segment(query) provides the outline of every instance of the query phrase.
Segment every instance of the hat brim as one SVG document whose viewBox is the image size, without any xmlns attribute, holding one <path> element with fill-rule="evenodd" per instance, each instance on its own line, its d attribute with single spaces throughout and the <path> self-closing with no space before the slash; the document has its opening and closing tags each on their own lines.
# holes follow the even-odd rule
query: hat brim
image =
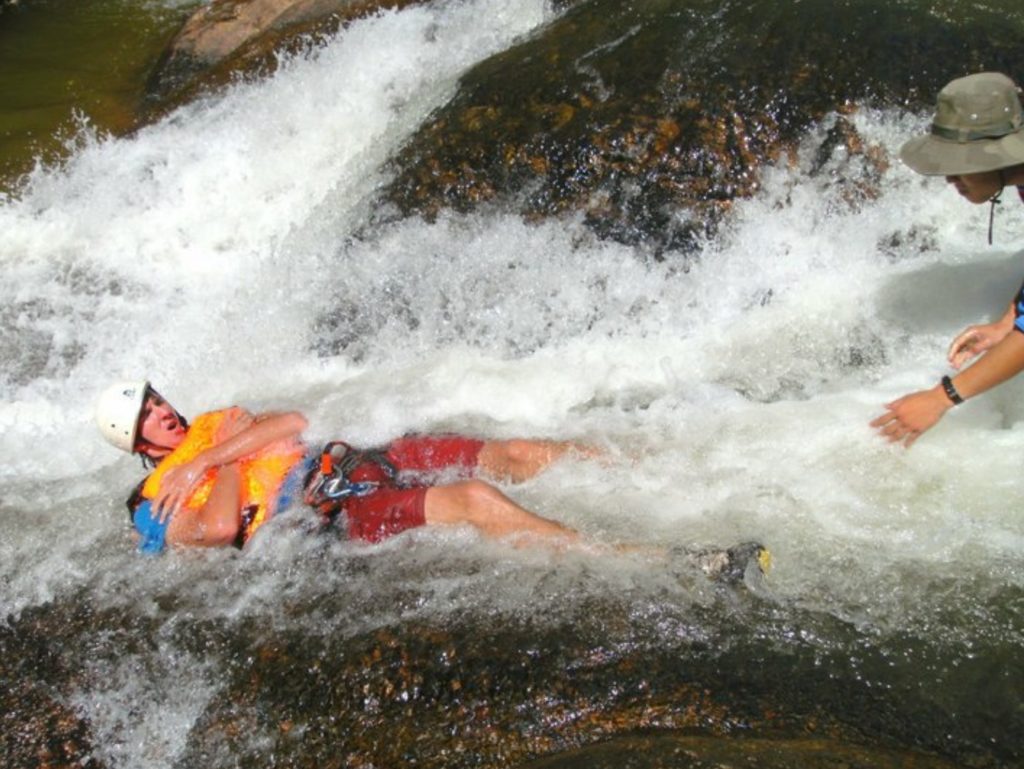
<svg viewBox="0 0 1024 769">
<path fill-rule="evenodd" d="M 900 159 L 916 172 L 925 175 L 937 175 L 946 176 L 988 172 L 1024 163 L 1024 131 L 1019 131 L 996 139 L 985 139 L 966 142 L 959 142 L 932 135 L 915 138 L 905 143 L 900 150 Z"/>
</svg>

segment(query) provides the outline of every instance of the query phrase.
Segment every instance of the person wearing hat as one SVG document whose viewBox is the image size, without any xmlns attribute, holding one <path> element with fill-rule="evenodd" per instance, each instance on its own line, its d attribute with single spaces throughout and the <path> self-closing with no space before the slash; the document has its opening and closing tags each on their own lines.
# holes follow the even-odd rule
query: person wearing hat
<svg viewBox="0 0 1024 769">
<path fill-rule="evenodd" d="M 939 94 L 930 134 L 907 141 L 900 150 L 901 159 L 916 172 L 930 176 L 944 176 L 962 197 L 975 204 L 990 203 L 989 241 L 991 245 L 994 210 L 1005 187 L 1014 185 L 1024 201 L 1024 115 L 1015 82 L 1001 73 L 980 73 L 954 80 L 945 86 Z M 910 446 L 951 408 L 1000 384 L 1024 370 L 1024 284 L 1001 318 L 993 322 L 969 327 L 954 339 L 946 356 L 953 369 L 961 373 L 943 377 L 934 387 L 906 395 L 885 405 L 885 412 L 869 424 L 891 441 Z M 963 365 L 977 356 L 982 356 L 962 371 Z"/>
<path fill-rule="evenodd" d="M 254 414 L 237 407 L 200 414 L 191 424 L 145 381 L 115 382 L 102 393 L 96 406 L 96 421 L 103 436 L 118 449 L 140 455 L 153 472 L 137 487 L 127 506 L 143 552 L 160 553 L 167 545 L 240 546 L 265 522 L 299 496 L 318 511 L 326 523 L 343 512 L 350 537 L 375 542 L 421 525 L 468 524 L 491 537 L 527 536 L 570 544 L 579 540 L 577 532 L 522 508 L 488 482 L 466 477 L 478 471 L 496 479 L 518 482 L 532 477 L 569 452 L 592 456 L 595 450 L 569 442 L 538 440 L 485 441 L 461 436 L 406 436 L 378 450 L 360 451 L 340 442 L 330 443 L 324 453 L 309 452 L 300 437 L 308 422 L 300 412 Z M 433 486 L 415 474 L 445 471 L 459 475 L 464 479 Z"/>
</svg>

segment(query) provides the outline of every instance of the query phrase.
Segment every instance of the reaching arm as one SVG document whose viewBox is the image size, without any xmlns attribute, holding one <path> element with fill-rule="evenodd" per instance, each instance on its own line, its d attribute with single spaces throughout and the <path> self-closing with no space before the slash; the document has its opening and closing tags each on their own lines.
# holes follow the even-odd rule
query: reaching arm
<svg viewBox="0 0 1024 769">
<path fill-rule="evenodd" d="M 886 412 L 871 422 L 871 426 L 876 428 L 892 442 L 904 442 L 907 447 L 911 446 L 923 432 L 929 429 L 954 405 L 940 384 L 930 389 L 913 393 L 885 405 Z M 1024 370 L 1024 333 L 1009 333 L 974 364 L 952 379 L 953 386 L 964 400 L 974 397 L 1004 382 Z"/>
<path fill-rule="evenodd" d="M 1018 332 L 1008 334 L 973 365 L 952 379 L 953 383 L 959 393 L 965 400 L 989 390 L 1013 377 L 1024 370 L 1024 333 Z"/>
<path fill-rule="evenodd" d="M 169 470 L 162 479 L 160 493 L 154 501 L 154 508 L 161 522 L 174 515 L 187 498 L 190 491 L 209 469 L 228 465 L 265 447 L 280 440 L 298 437 L 309 423 L 300 412 L 282 412 L 246 420 L 242 429 L 225 440 L 201 452 L 192 460 Z"/>
</svg>

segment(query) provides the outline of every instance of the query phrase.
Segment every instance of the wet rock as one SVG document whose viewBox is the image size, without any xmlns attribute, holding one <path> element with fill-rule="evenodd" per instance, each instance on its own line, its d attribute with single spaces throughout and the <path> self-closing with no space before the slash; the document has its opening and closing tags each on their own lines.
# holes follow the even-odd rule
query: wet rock
<svg viewBox="0 0 1024 769">
<path fill-rule="evenodd" d="M 810 126 L 830 113 L 848 113 L 864 104 L 924 108 L 946 81 L 965 72 L 984 68 L 1020 71 L 1024 62 L 1018 42 L 1024 30 L 1024 11 L 1010 2 L 967 8 L 954 1 L 899 5 L 884 0 L 723 2 L 719 0 L 645 0 L 626 4 L 611 0 L 587 0 L 521 44 L 480 64 L 463 77 L 457 95 L 425 124 L 394 161 L 395 176 L 386 196 L 404 214 L 432 216 L 445 207 L 465 212 L 490 201 L 505 200 L 530 218 L 579 213 L 601 235 L 629 243 L 648 242 L 660 249 L 684 249 L 713 228 L 734 199 L 754 193 L 763 164 L 786 159 Z M 849 130 L 843 123 L 820 150 L 819 171 L 840 143 L 852 152 L 869 151 Z M 875 156 L 870 161 L 881 168 L 887 159 Z"/>
<path fill-rule="evenodd" d="M 210 670 L 214 685 L 173 764 L 179 767 L 273 766 L 282 769 L 413 766 L 452 769 L 479 767 L 611 767 L 704 769 L 719 766 L 810 769 L 973 766 L 990 769 L 1020 765 L 1020 716 L 1005 707 L 970 715 L 937 708 L 932 688 L 921 689 L 918 666 L 893 674 L 893 660 L 921 660 L 938 669 L 950 660 L 909 637 L 868 648 L 858 630 L 832 616 L 780 611 L 751 595 L 728 590 L 707 605 L 639 605 L 628 597 L 611 595 L 568 602 L 553 615 L 472 611 L 344 633 L 323 620 L 358 611 L 351 594 L 305 590 L 286 598 L 288 622 L 271 607 L 266 615 L 231 620 L 174 594 L 157 595 L 137 608 L 94 609 L 86 594 L 31 610 L 0 628 L 1 766 L 102 767 L 90 756 L 91 724 L 67 705 L 75 691 L 112 696 L 103 672 L 127 668 L 132 680 L 118 705 L 141 719 L 165 713 L 161 697 L 140 703 L 139 692 L 179 693 L 188 681 L 156 675 L 169 659 Z M 368 599 L 401 607 L 407 586 Z M 999 729 L 1000 745 L 983 738 L 990 728 Z M 1019 663 L 1019 655 L 999 659 L 1009 670 Z M 314 566 L 349 567 L 329 561 Z"/>
<path fill-rule="evenodd" d="M 251 663 L 197 725 L 187 765 L 212 765 L 225 744 L 234 758 L 257 766 L 272 754 L 282 767 L 417 765 L 431 767 L 472 766 L 483 759 L 488 765 L 508 765 L 571 746 L 638 728 L 697 729 L 726 734 L 734 729 L 784 720 L 749 703 L 736 703 L 712 691 L 682 670 L 653 683 L 642 674 L 641 661 L 631 656 L 594 657 L 591 650 L 574 645 L 570 629 L 554 632 L 524 625 L 489 633 L 478 627 L 476 637 L 424 626 L 374 632 L 346 643 L 343 654 L 328 642 L 279 638 L 256 647 L 248 656 Z"/>
<path fill-rule="evenodd" d="M 71 709 L 57 700 L 46 688 L 25 680 L 3 682 L 3 691 L 0 695 L 0 727 L 4 735 L 0 738 L 0 758 L 5 769 L 102 769 L 103 764 L 91 755 L 93 748 L 87 724 Z"/>
<path fill-rule="evenodd" d="M 92 756 L 93 745 L 88 726 L 63 700 L 68 690 L 67 685 L 76 678 L 75 665 L 66 654 L 62 642 L 67 639 L 66 630 L 77 626 L 45 613 L 29 616 L 15 626 L 0 625 L 0 765 L 8 769 L 102 769 L 103 764 Z"/>
<path fill-rule="evenodd" d="M 954 769 L 954 764 L 935 757 L 915 753 L 862 746 L 826 738 L 778 739 L 720 739 L 677 734 L 628 736 L 521 765 L 519 769 L 616 769 L 627 766 L 631 769 L 722 769 L 729 767 L 757 769 L 903 769 L 908 766 L 917 769 Z"/>
<path fill-rule="evenodd" d="M 629 607 L 610 601 L 572 608 L 561 625 L 510 618 L 464 617 L 446 627 L 416 623 L 364 633 L 344 640 L 291 630 L 266 635 L 255 624 L 228 639 L 231 679 L 195 726 L 183 766 L 274 765 L 281 767 L 367 767 L 415 765 L 425 767 L 515 766 L 548 755 L 558 755 L 644 730 L 696 734 L 726 743 L 739 736 L 785 739 L 818 739 L 832 740 L 829 756 L 848 755 L 839 748 L 860 744 L 866 733 L 837 718 L 832 711 L 875 709 L 869 719 L 891 720 L 889 706 L 837 685 L 826 669 L 818 683 L 776 665 L 764 676 L 764 656 L 739 647 L 722 654 L 735 630 L 722 626 L 720 637 L 709 639 L 698 632 L 687 633 L 684 623 L 654 646 L 633 639 Z M 710 756 L 743 755 L 724 747 Z M 666 628 L 684 620 L 665 617 Z M 938 762 L 919 766 L 938 769 L 947 765 Z M 705 618 L 690 616 L 687 620 L 701 625 Z"/>
<path fill-rule="evenodd" d="M 277 53 L 298 50 L 316 40 L 332 34 L 348 21 L 390 8 L 401 8 L 419 0 L 216 0 L 194 12 L 171 42 L 151 76 L 147 91 L 147 102 L 154 115 L 193 98 L 200 93 L 219 87 L 240 75 L 272 72 L 275 66 Z"/>
</svg>

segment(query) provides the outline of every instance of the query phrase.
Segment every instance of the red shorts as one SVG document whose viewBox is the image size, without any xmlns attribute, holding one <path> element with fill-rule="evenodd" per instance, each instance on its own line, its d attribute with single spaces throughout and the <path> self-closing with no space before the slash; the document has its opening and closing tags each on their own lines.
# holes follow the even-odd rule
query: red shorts
<svg viewBox="0 0 1024 769">
<path fill-rule="evenodd" d="M 375 481 L 381 486 L 366 496 L 351 498 L 345 503 L 343 509 L 347 517 L 349 537 L 372 542 L 378 542 L 408 529 L 425 525 L 425 498 L 429 485 L 399 485 L 377 464 L 366 463 L 355 468 L 349 476 L 351 481 Z M 408 436 L 393 442 L 382 452 L 400 473 L 444 470 L 452 468 L 468 471 L 476 467 L 483 441 L 457 436 Z"/>
</svg>

